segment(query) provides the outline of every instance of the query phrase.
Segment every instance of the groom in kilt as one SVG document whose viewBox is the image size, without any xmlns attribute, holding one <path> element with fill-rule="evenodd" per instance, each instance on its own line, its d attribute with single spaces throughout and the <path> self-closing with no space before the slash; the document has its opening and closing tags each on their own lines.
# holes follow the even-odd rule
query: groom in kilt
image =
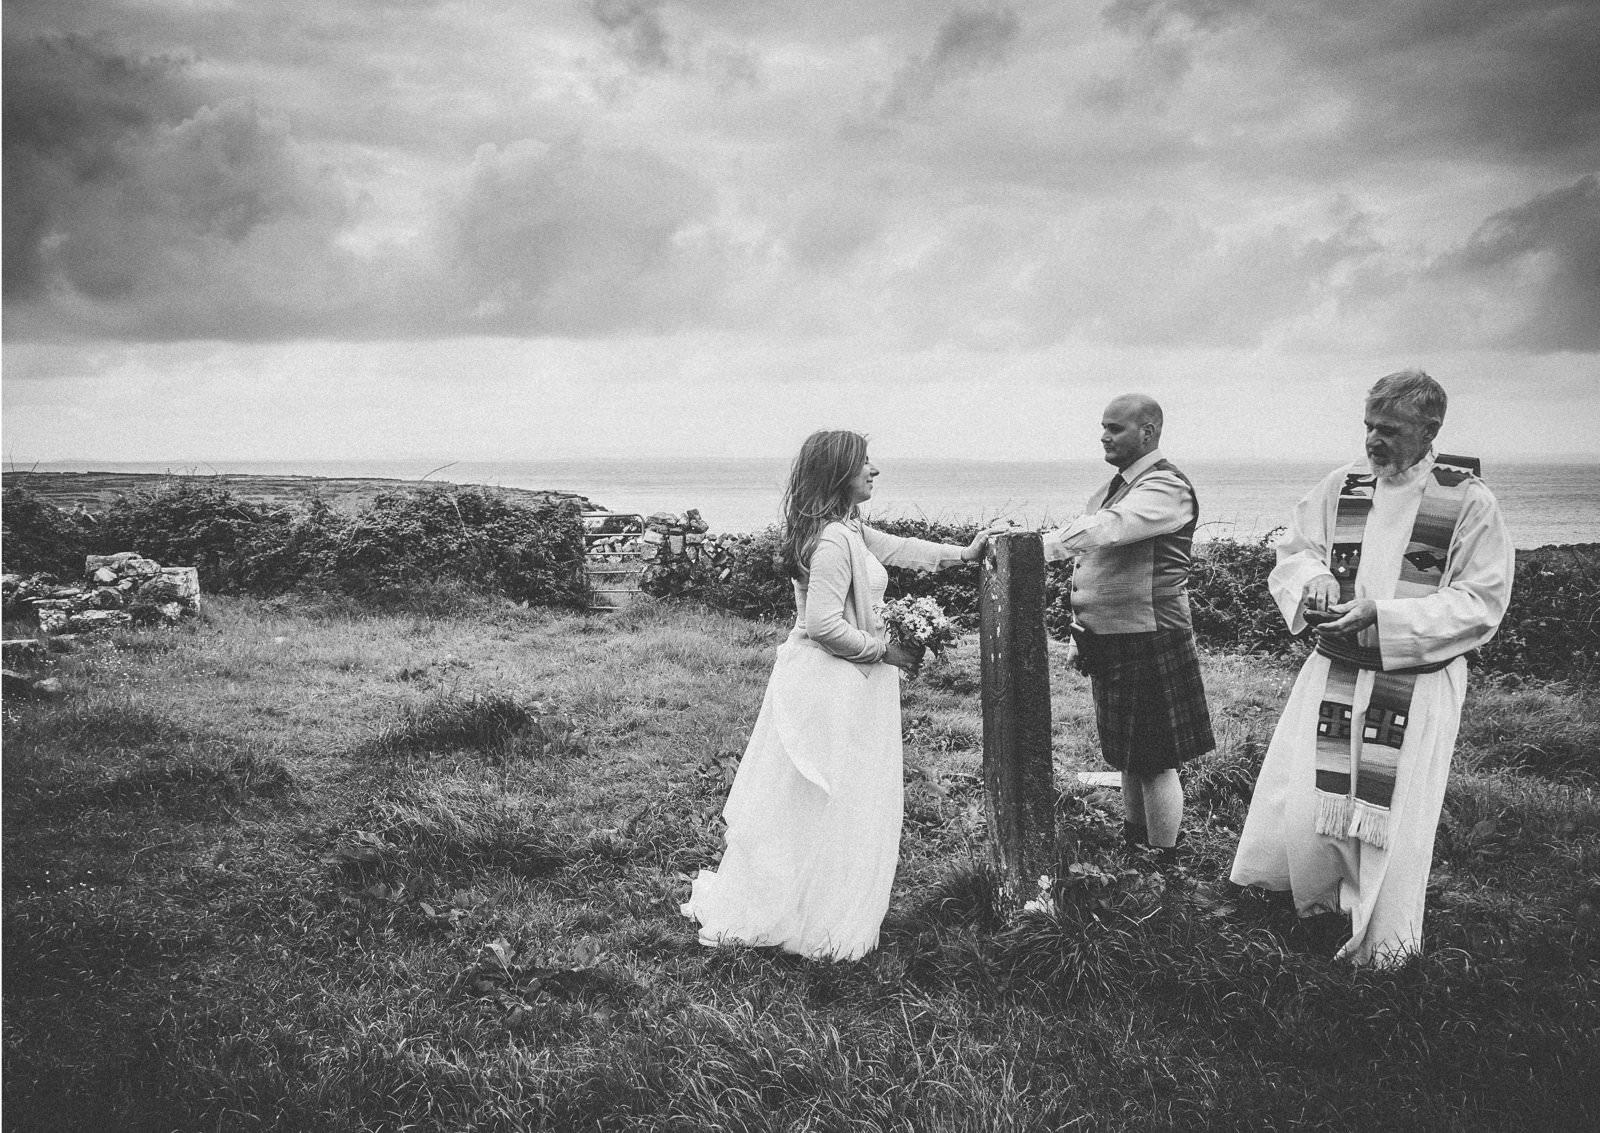
<svg viewBox="0 0 1600 1133">
<path fill-rule="evenodd" d="M 1044 538 L 1046 560 L 1075 559 L 1071 595 L 1079 668 L 1091 678 L 1100 741 L 1105 760 L 1121 773 L 1125 808 L 1124 837 L 1131 846 L 1150 848 L 1158 865 L 1178 865 L 1183 796 L 1178 767 L 1214 749 L 1215 743 L 1197 656 L 1187 594 L 1192 542 L 1198 519 L 1197 499 L 1190 479 L 1162 456 L 1159 445 L 1164 420 L 1160 406 L 1146 395 L 1129 394 L 1114 399 L 1103 412 L 1101 441 L 1105 458 L 1118 472 L 1090 498 L 1084 515 Z"/>
</svg>

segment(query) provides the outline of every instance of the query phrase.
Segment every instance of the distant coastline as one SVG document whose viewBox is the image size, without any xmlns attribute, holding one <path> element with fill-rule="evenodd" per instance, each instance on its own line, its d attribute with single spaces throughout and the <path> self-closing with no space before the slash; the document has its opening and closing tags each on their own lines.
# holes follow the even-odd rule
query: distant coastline
<svg viewBox="0 0 1600 1133">
<path fill-rule="evenodd" d="M 4 488 L 21 487 L 55 506 L 66 509 L 82 506 L 91 512 L 107 505 L 119 494 L 153 490 L 173 482 L 197 482 L 222 487 L 245 501 L 275 504 L 304 504 L 318 497 L 337 507 L 355 510 L 383 492 L 449 484 L 458 487 L 480 487 L 537 502 L 571 499 L 587 510 L 600 510 L 600 505 L 579 493 L 561 490 L 460 484 L 450 481 L 372 477 L 330 477 L 307 475 L 270 475 L 227 473 L 204 474 L 107 472 L 12 471 L 0 473 Z"/>
<path fill-rule="evenodd" d="M 425 478 L 330 476 L 288 474 L 14 470 L 0 472 L 3 488 L 21 487 L 63 510 L 81 506 L 92 512 L 106 506 L 119 494 L 153 490 L 172 482 L 197 482 L 221 486 L 246 501 L 284 505 L 303 505 L 318 497 L 340 510 L 357 511 L 381 492 L 437 486 L 476 487 L 536 502 L 572 500 L 585 510 L 606 511 L 609 503 L 571 490 L 472 483 Z M 1600 563 L 1600 541 L 1574 540 L 1519 548 L 1519 558 L 1530 552 L 1560 552 L 1590 563 Z M 966 522 L 970 517 L 939 517 L 954 522 Z M 713 531 L 727 532 L 713 523 Z"/>
</svg>

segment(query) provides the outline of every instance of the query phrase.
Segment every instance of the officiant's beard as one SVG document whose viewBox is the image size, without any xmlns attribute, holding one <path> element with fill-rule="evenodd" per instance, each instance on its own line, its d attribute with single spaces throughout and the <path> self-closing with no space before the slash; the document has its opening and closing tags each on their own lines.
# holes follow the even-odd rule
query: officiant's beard
<svg viewBox="0 0 1600 1133">
<path fill-rule="evenodd" d="M 1395 453 L 1391 450 L 1385 459 L 1380 460 L 1369 451 L 1367 455 L 1370 471 L 1377 479 L 1387 479 L 1400 475 L 1416 465 L 1427 453 L 1405 464 L 1399 462 L 1404 459 L 1403 455 Z"/>
</svg>

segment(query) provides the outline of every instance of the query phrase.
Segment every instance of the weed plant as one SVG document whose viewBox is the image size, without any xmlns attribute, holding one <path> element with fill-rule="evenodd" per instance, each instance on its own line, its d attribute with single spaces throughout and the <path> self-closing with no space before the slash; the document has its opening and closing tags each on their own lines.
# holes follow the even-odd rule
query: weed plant
<svg viewBox="0 0 1600 1133">
<path fill-rule="evenodd" d="M 986 853 L 975 641 L 971 637 L 904 686 L 907 804 L 901 867 L 879 949 L 855 964 L 814 963 L 753 948 L 704 949 L 677 910 L 693 872 L 718 860 L 722 805 L 784 627 L 663 601 L 597 617 L 480 599 L 469 608 L 380 609 L 216 597 L 187 629 L 127 631 L 44 661 L 67 689 L 61 699 L 4 704 L 4 1099 L 9 1128 L 36 1130 L 704 1130 L 1593 1129 L 1600 1116 L 1591 1088 L 1600 1042 L 1600 815 L 1592 780 L 1600 706 L 1590 685 L 1475 683 L 1440 829 L 1423 954 L 1395 970 L 1356 970 L 1330 960 L 1333 944 L 1274 898 L 1164 882 L 1124 850 L 1117 792 L 1083 786 L 1073 773 L 1097 768 L 1087 685 L 1057 654 L 1051 658 L 1059 836 L 1051 912 L 1019 913 L 1000 899 Z M 1193 884 L 1225 877 L 1259 759 L 1293 675 L 1283 661 L 1212 651 L 1202 658 L 1220 750 L 1186 771 Z"/>
</svg>

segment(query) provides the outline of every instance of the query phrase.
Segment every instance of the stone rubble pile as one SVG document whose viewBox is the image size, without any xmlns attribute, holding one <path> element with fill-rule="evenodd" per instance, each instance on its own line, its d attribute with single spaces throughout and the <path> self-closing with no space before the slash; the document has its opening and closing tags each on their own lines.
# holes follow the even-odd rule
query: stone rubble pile
<svg viewBox="0 0 1600 1133">
<path fill-rule="evenodd" d="M 8 574 L 0 578 L 0 594 L 8 611 L 29 605 L 36 614 L 40 630 L 47 634 L 78 633 L 132 624 L 173 624 L 198 612 L 200 588 L 196 567 L 164 566 L 133 551 L 104 556 L 87 556 L 83 584 L 62 586 L 40 575 L 29 578 Z"/>
<path fill-rule="evenodd" d="M 646 517 L 625 514 L 593 513 L 585 517 L 588 528 L 585 535 L 586 574 L 590 585 L 590 609 L 617 609 L 639 591 L 647 569 L 696 556 L 710 528 L 696 508 L 683 513 L 656 512 Z"/>
<path fill-rule="evenodd" d="M 683 513 L 658 512 L 645 517 L 642 531 L 633 516 L 595 513 L 589 517 L 594 527 L 586 536 L 586 554 L 590 563 L 620 564 L 668 560 L 689 553 L 705 541 L 709 527 L 696 508 Z"/>
<path fill-rule="evenodd" d="M 49 665 L 49 654 L 73 649 L 79 635 L 130 624 L 147 625 L 172 624 L 198 613 L 200 589 L 197 568 L 164 566 L 134 552 L 87 557 L 83 584 L 62 586 L 50 576 L 0 575 L 0 593 L 7 618 L 31 609 L 44 636 L 3 641 L 3 695 L 8 698 L 50 698 L 63 692 L 59 678 L 39 675 L 36 670 Z"/>
<path fill-rule="evenodd" d="M 705 540 L 709 527 L 697 509 L 689 509 L 681 515 L 665 512 L 658 512 L 646 517 L 646 530 L 641 539 L 648 559 L 668 559 L 690 553 L 689 548 L 698 548 Z"/>
</svg>

